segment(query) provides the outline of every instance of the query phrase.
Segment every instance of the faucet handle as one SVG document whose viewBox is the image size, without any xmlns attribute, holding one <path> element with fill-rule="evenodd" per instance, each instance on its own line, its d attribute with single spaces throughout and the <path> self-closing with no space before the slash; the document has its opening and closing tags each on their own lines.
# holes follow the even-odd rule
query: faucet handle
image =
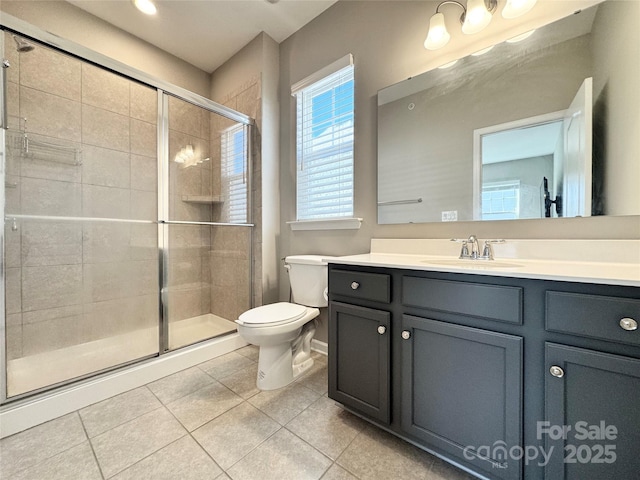
<svg viewBox="0 0 640 480">
<path fill-rule="evenodd" d="M 494 258 L 493 250 L 492 248 L 492 244 L 497 243 L 505 243 L 505 239 L 492 239 L 488 240 L 485 240 L 483 249 L 482 258 L 493 260 Z"/>
<path fill-rule="evenodd" d="M 453 238 L 449 240 L 454 242 L 461 243 L 462 243 L 461 251 L 459 257 L 461 259 L 466 258 L 470 258 L 470 256 L 468 246 L 468 240 L 466 239 L 459 239 Z"/>
</svg>

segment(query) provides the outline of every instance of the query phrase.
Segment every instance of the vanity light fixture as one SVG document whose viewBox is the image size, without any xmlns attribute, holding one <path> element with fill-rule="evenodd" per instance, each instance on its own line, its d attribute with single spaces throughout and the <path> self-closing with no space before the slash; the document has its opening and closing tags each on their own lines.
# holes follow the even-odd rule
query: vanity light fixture
<svg viewBox="0 0 640 480">
<path fill-rule="evenodd" d="M 518 17 L 526 13 L 532 9 L 535 4 L 536 4 L 537 0 L 508 0 L 502 12 L 502 17 L 509 19 Z"/>
<path fill-rule="evenodd" d="M 132 2 L 137 9 L 143 13 L 147 15 L 154 15 L 157 13 L 157 9 L 155 5 L 152 0 L 132 0 Z"/>
<path fill-rule="evenodd" d="M 437 5 L 436 12 L 430 19 L 428 33 L 424 43 L 424 47 L 429 50 L 436 50 L 446 45 L 450 39 L 450 35 L 446 27 L 444 14 L 439 10 L 443 5 L 452 4 L 459 6 L 463 11 L 460 17 L 460 21 L 462 25 L 462 32 L 465 34 L 474 34 L 479 32 L 488 26 L 492 18 L 492 14 L 497 10 L 498 0 L 467 0 L 466 6 L 459 2 L 454 0 L 446 0 Z M 530 11 L 537 2 L 537 0 L 507 0 L 502 12 L 502 16 L 507 19 L 516 18 Z M 512 39 L 512 43 L 516 41 L 523 40 L 528 37 L 524 36 L 518 40 Z M 480 55 L 482 51 L 476 53 L 476 55 Z"/>
<path fill-rule="evenodd" d="M 457 1 L 451 0 L 445 0 L 438 5 L 436 12 L 431 18 L 429 24 L 429 31 L 424 43 L 425 48 L 431 50 L 435 50 L 440 48 L 447 44 L 450 39 L 450 35 L 446 28 L 444 14 L 439 11 L 441 6 L 449 4 L 456 4 L 464 11 L 460 17 L 460 21 L 462 25 L 462 32 L 466 34 L 472 34 L 477 33 L 483 29 L 490 23 L 493 14 L 497 7 L 497 0 L 468 0 L 466 7 Z"/>
</svg>

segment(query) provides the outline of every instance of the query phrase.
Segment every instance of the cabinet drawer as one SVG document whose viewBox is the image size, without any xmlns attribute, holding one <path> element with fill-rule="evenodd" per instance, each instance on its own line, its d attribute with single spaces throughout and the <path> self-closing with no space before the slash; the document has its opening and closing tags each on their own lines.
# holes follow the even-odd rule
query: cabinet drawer
<svg viewBox="0 0 640 480">
<path fill-rule="evenodd" d="M 546 291 L 546 330 L 551 331 L 635 345 L 640 345 L 640 328 L 633 331 L 623 329 L 620 324 L 622 318 L 631 318 L 640 323 L 640 300 L 634 299 L 552 291 Z"/>
<path fill-rule="evenodd" d="M 390 275 L 373 273 L 357 272 L 345 270 L 332 270 L 329 277 L 329 287 L 331 293 L 348 297 L 385 303 L 391 302 L 391 288 Z"/>
<path fill-rule="evenodd" d="M 402 300 L 403 305 L 423 308 L 490 319 L 510 323 L 521 324 L 523 313 L 523 289 L 519 287 L 502 286 L 438 280 L 407 276 L 403 277 Z"/>
</svg>

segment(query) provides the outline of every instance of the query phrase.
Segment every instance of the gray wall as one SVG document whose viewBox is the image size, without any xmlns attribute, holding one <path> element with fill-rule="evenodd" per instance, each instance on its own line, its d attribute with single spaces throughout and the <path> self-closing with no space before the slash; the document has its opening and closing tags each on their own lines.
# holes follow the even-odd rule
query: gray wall
<svg viewBox="0 0 640 480">
<path fill-rule="evenodd" d="M 636 29 L 637 21 L 640 16 L 640 1 L 627 2 L 610 2 L 601 6 L 593 28 L 594 50 L 594 65 L 604 65 L 603 71 L 595 72 L 594 78 L 600 80 L 594 87 L 595 111 L 604 111 L 607 121 L 604 131 L 596 129 L 596 133 L 603 135 L 607 150 L 606 155 L 608 165 L 601 166 L 606 170 L 604 190 L 606 210 L 627 214 L 640 211 L 640 134 L 640 107 L 637 95 L 635 102 L 622 93 L 626 91 L 637 91 L 640 84 L 640 30 Z M 606 114 L 610 111 L 624 112 L 614 117 Z"/>
</svg>

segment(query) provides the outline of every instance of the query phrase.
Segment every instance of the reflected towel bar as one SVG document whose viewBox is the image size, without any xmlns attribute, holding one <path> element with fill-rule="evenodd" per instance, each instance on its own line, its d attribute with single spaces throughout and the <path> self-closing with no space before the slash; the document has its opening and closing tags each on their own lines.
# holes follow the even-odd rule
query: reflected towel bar
<svg viewBox="0 0 640 480">
<path fill-rule="evenodd" d="M 377 205 L 379 206 L 398 205 L 405 204 L 422 203 L 423 199 L 420 197 L 421 198 L 414 199 L 400 200 L 392 201 L 378 202 Z"/>
</svg>

